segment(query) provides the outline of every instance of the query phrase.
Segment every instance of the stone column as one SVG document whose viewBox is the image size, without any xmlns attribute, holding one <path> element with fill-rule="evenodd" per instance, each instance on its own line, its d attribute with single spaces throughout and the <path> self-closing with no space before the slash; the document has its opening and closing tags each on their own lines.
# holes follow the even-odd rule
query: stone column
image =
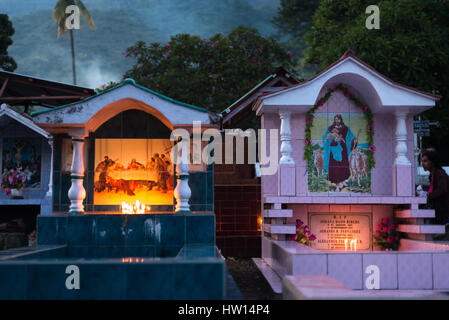
<svg viewBox="0 0 449 320">
<path fill-rule="evenodd" d="M 395 113 L 396 121 L 396 125 L 395 138 L 396 142 L 395 153 L 396 153 L 393 167 L 393 195 L 398 196 L 413 196 L 412 179 L 412 166 L 410 161 L 407 156 L 407 122 L 406 124 L 407 115 L 407 111 L 400 111 Z"/>
<path fill-rule="evenodd" d="M 53 170 L 54 152 L 54 148 L 53 137 L 50 137 L 47 141 L 50 147 L 50 169 L 49 178 L 48 189 L 43 202 L 41 204 L 41 215 L 48 215 L 52 214 L 53 208 L 53 188 L 52 184 L 53 180 Z"/>
<path fill-rule="evenodd" d="M 279 163 L 278 186 L 278 194 L 284 196 L 294 196 L 296 193 L 296 186 L 295 163 L 291 155 L 292 150 L 291 139 L 291 126 L 290 128 L 291 111 L 281 110 L 280 109 L 279 114 L 281 122 L 280 125 L 280 136 L 281 144 L 280 148 L 281 156 Z"/>
<path fill-rule="evenodd" d="M 48 141 L 50 148 L 51 152 L 50 161 L 50 172 L 49 179 L 48 190 L 46 194 L 47 197 L 52 197 L 53 193 L 52 191 L 53 170 L 54 152 L 54 147 L 53 138 L 48 139 Z"/>
<path fill-rule="evenodd" d="M 174 195 L 177 203 L 175 210 L 176 213 L 186 213 L 190 212 L 189 200 L 191 196 L 191 190 L 188 184 L 189 171 L 188 150 L 188 146 L 189 140 L 183 138 L 176 146 L 177 150 L 177 162 L 176 169 L 177 185 L 174 191 Z"/>
<path fill-rule="evenodd" d="M 68 192 L 68 196 L 71 202 L 69 210 L 69 214 L 84 214 L 84 210 L 83 201 L 86 197 L 86 193 L 83 185 L 84 173 L 84 158 L 83 153 L 84 141 L 85 135 L 75 135 L 71 134 L 72 138 L 73 150 L 73 154 L 71 170 L 71 187 Z"/>
<path fill-rule="evenodd" d="M 294 161 L 291 156 L 292 147 L 291 146 L 291 136 L 290 121 L 291 111 L 279 111 L 280 121 L 281 119 L 280 130 L 280 135 L 281 145 L 280 149 L 281 155 L 280 164 L 294 164 Z"/>
</svg>

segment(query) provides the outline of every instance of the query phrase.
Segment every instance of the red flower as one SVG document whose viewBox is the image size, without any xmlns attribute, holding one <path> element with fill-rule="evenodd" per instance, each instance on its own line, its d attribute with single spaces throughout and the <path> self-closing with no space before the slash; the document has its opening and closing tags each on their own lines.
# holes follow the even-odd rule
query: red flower
<svg viewBox="0 0 449 320">
<path fill-rule="evenodd" d="M 392 236 L 388 236 L 387 238 L 387 242 L 391 243 L 393 241 L 393 237 Z"/>
<path fill-rule="evenodd" d="M 376 149 L 377 148 L 373 145 L 370 145 L 369 147 L 369 151 L 374 152 Z"/>
<path fill-rule="evenodd" d="M 285 52 L 287 53 L 288 56 L 289 54 L 290 58 L 292 56 L 292 52 L 290 51 Z"/>
<path fill-rule="evenodd" d="M 389 222 L 389 218 L 382 218 L 381 222 L 384 224 L 388 224 Z"/>
<path fill-rule="evenodd" d="M 310 144 L 310 141 L 307 139 L 305 139 L 305 144 L 308 145 Z"/>
</svg>

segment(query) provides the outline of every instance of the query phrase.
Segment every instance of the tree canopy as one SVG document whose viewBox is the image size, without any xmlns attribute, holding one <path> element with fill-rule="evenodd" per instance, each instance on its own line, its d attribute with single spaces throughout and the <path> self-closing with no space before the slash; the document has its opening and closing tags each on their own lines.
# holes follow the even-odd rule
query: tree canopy
<svg viewBox="0 0 449 320">
<path fill-rule="evenodd" d="M 8 15 L 0 14 L 0 68 L 6 71 L 12 72 L 17 68 L 17 64 L 13 58 L 8 55 L 8 48 L 13 42 L 11 38 L 14 34 L 15 31 L 11 22 L 9 19 Z"/>
<path fill-rule="evenodd" d="M 278 36 L 282 44 L 285 48 L 293 53 L 293 57 L 296 61 L 296 65 L 297 73 L 300 77 L 307 78 L 312 76 L 316 70 L 316 67 L 305 65 L 303 61 L 304 53 L 307 46 L 304 37 L 305 33 L 310 30 L 313 21 L 312 18 L 321 0 L 281 0 L 277 12 L 277 14 L 272 20 L 273 25 L 278 29 Z"/>
<path fill-rule="evenodd" d="M 308 47 L 306 51 L 306 62 L 311 65 L 316 65 L 323 69 L 338 59 L 348 49 L 352 49 L 358 57 L 394 81 L 426 91 L 444 96 L 435 107 L 422 115 L 427 119 L 439 120 L 441 124 L 440 128 L 433 129 L 430 138 L 423 139 L 427 145 L 438 149 L 441 153 L 445 162 L 449 163 L 449 150 L 446 145 L 449 137 L 449 3 L 439 0 L 384 0 L 377 3 L 380 10 L 380 29 L 366 29 L 365 22 L 369 15 L 365 13 L 366 8 L 374 2 L 370 0 L 342 0 L 338 1 L 322 0 L 313 18 L 312 27 L 305 37 Z"/>
<path fill-rule="evenodd" d="M 206 39 L 187 34 L 180 34 L 173 36 L 167 44 L 153 43 L 149 45 L 141 41 L 127 49 L 126 56 L 136 59 L 136 64 L 129 71 L 124 74 L 122 78 L 132 78 L 138 83 L 155 91 L 175 99 L 205 108 L 215 112 L 221 111 L 227 107 L 274 71 L 277 67 L 282 66 L 289 68 L 290 64 L 291 53 L 284 50 L 272 37 L 266 38 L 260 35 L 256 29 L 244 27 L 238 27 L 227 35 L 220 33 Z"/>
</svg>

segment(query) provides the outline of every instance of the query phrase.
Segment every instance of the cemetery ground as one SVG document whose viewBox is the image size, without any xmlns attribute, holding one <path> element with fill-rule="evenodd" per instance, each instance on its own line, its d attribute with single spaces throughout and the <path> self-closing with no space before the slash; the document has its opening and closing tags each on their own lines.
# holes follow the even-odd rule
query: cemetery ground
<svg viewBox="0 0 449 320">
<path fill-rule="evenodd" d="M 283 295 L 275 293 L 256 265 L 251 258 L 242 258 L 226 257 L 226 265 L 229 272 L 232 276 L 244 299 L 247 300 L 281 300 Z"/>
</svg>

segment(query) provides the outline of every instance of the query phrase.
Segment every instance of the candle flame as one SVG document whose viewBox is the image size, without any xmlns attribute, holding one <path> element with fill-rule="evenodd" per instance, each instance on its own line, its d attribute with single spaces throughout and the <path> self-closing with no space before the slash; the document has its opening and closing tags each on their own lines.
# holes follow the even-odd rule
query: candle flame
<svg viewBox="0 0 449 320">
<path fill-rule="evenodd" d="M 149 205 L 147 206 L 139 201 L 140 200 L 136 200 L 135 204 L 129 204 L 123 201 L 121 204 L 121 209 L 123 214 L 141 214 L 145 213 L 146 209 L 148 211 L 150 210 L 150 206 Z"/>
</svg>

